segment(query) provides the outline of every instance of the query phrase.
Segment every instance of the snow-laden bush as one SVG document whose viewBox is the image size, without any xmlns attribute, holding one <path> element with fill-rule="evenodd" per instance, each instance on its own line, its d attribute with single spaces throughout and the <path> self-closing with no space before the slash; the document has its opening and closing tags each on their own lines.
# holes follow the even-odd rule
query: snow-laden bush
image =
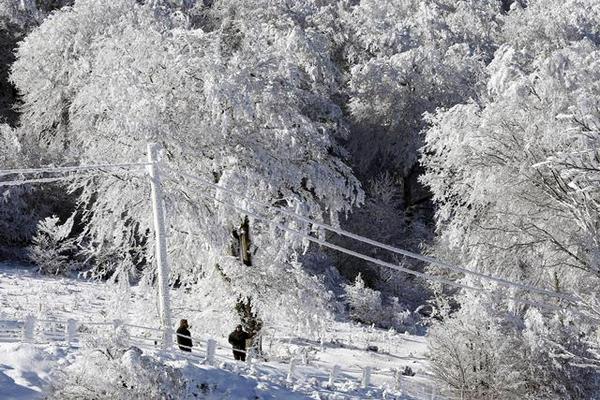
<svg viewBox="0 0 600 400">
<path fill-rule="evenodd" d="M 390 327 L 400 332 L 405 331 L 414 334 L 416 331 L 416 325 L 418 321 L 418 314 L 409 310 L 401 303 L 400 303 L 398 298 L 393 297 L 390 304 L 384 307 L 383 314 L 382 327 L 386 328 Z"/>
<path fill-rule="evenodd" d="M 108 347 L 91 348 L 85 350 L 76 358 L 74 362 L 55 372 L 48 392 L 47 400 L 87 399 L 106 400 L 178 399 L 183 398 L 186 386 L 180 371 L 164 364 L 149 356 L 143 355 L 141 350 L 136 347 L 125 348 L 118 346 Z"/>
<path fill-rule="evenodd" d="M 588 350 L 588 336 L 577 328 L 578 324 L 568 312 L 545 315 L 533 308 L 523 313 L 510 311 L 502 304 L 490 305 L 490 298 L 478 297 L 464 299 L 461 309 L 442 323 L 434 325 L 429 334 L 429 347 L 432 369 L 437 379 L 467 399 L 586 399 L 593 398 L 600 386 L 597 357 Z"/>
<path fill-rule="evenodd" d="M 360 272 L 352 285 L 345 285 L 345 298 L 349 308 L 351 318 L 356 321 L 367 324 L 374 324 L 383 328 L 388 328 L 392 327 L 401 331 L 414 331 L 416 321 L 415 315 L 398 301 L 398 298 L 393 297 L 389 303 L 384 302 L 379 291 L 366 287 Z"/>
<path fill-rule="evenodd" d="M 520 393 L 518 389 L 524 385 L 523 379 L 516 366 L 510 360 L 516 361 L 519 347 L 519 343 L 510 329 L 502 329 L 499 324 L 494 323 L 494 318 L 481 306 L 474 305 L 461 310 L 456 316 L 447 319 L 443 324 L 434 325 L 429 334 L 429 346 L 432 369 L 437 378 L 446 386 L 455 391 L 466 399 L 487 399 L 495 398 L 509 399 L 514 398 Z"/>
<path fill-rule="evenodd" d="M 345 297 L 350 309 L 350 317 L 356 321 L 368 324 L 378 324 L 382 315 L 382 302 L 381 293 L 375 290 L 366 287 L 364 282 L 360 273 L 359 273 L 352 285 L 346 285 L 346 293 Z"/>
<path fill-rule="evenodd" d="M 73 227 L 74 218 L 72 216 L 61 225 L 58 217 L 54 216 L 43 219 L 38 223 L 36 233 L 32 240 L 32 244 L 28 248 L 28 256 L 33 263 L 38 266 L 39 270 L 44 273 L 57 275 L 62 274 L 66 274 L 72 270 L 75 265 L 72 259 L 73 254 L 76 248 L 74 240 L 69 237 Z"/>
<path fill-rule="evenodd" d="M 529 309 L 524 317 L 524 328 L 521 339 L 525 350 L 519 354 L 525 355 L 521 361 L 523 365 L 527 365 L 524 375 L 527 380 L 529 393 L 535 393 L 531 398 L 589 399 L 596 398 L 600 388 L 600 361 L 593 347 L 595 341 L 590 332 L 585 332 L 579 328 L 581 321 L 569 312 L 546 316 L 536 309 Z M 529 365 L 525 364 L 529 360 L 535 360 Z M 596 328 L 591 331 L 597 333 Z"/>
</svg>

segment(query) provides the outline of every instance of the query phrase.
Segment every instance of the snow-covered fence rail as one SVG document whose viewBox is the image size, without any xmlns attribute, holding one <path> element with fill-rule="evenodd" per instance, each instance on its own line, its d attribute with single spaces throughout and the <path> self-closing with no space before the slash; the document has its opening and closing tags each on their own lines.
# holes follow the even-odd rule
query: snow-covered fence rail
<svg viewBox="0 0 600 400">
<path fill-rule="evenodd" d="M 100 329 L 110 336 L 116 335 L 118 329 L 123 329 L 119 333 L 122 339 L 129 345 L 160 354 L 166 354 L 176 358 L 182 358 L 198 363 L 219 366 L 217 359 L 227 362 L 235 362 L 231 347 L 220 345 L 212 338 L 203 340 L 193 336 L 185 336 L 193 341 L 193 346 L 187 351 L 181 351 L 175 341 L 169 349 L 162 346 L 163 331 L 159 328 L 123 323 L 119 321 L 91 322 L 77 321 L 73 319 L 61 320 L 37 319 L 31 315 L 23 320 L 0 320 L 0 341 L 19 342 L 38 344 L 54 343 L 74 347 L 79 345 L 81 336 L 96 335 Z M 320 366 L 310 362 L 300 363 L 301 359 L 293 358 L 287 364 L 287 381 L 291 383 L 299 379 L 313 379 L 322 380 L 323 384 L 331 387 L 352 380 L 359 387 L 367 389 L 371 386 L 375 377 L 385 378 L 394 390 L 417 399 L 438 400 L 448 400 L 461 399 L 464 392 L 444 390 L 433 385 L 403 376 L 399 370 L 383 369 L 371 366 L 344 367 L 337 364 L 331 368 Z M 246 352 L 252 362 L 260 362 L 259 358 L 251 359 L 252 350 Z M 217 349 L 229 351 L 217 353 Z"/>
<path fill-rule="evenodd" d="M 62 320 L 48 319 L 38 319 L 32 315 L 28 315 L 22 320 L 0 320 L 0 341 L 9 342 L 21 342 L 39 344 L 48 343 L 63 342 L 69 346 L 77 346 L 79 341 L 79 337 L 81 333 L 88 333 L 85 331 L 94 326 L 112 326 L 113 322 L 91 322 L 81 323 L 73 319 Z"/>
</svg>

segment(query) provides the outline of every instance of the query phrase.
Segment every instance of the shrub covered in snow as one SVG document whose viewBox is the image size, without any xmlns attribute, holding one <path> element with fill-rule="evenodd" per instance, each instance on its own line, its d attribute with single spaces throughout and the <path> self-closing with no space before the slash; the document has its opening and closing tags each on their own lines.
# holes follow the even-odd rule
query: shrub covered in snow
<svg viewBox="0 0 600 400">
<path fill-rule="evenodd" d="M 462 393 L 465 399 L 576 399 L 593 398 L 599 387 L 598 363 L 586 348 L 587 339 L 567 313 L 553 316 L 545 315 L 533 308 L 522 314 L 507 313 L 505 307 L 500 305 L 492 306 L 482 304 L 490 299 L 468 298 L 459 312 L 432 328 L 429 337 L 429 348 L 433 372 L 444 384 Z"/>
<path fill-rule="evenodd" d="M 381 293 L 375 290 L 366 287 L 360 273 L 359 273 L 352 285 L 346 285 L 346 294 L 345 296 L 350 309 L 350 317 L 356 321 L 369 324 L 378 323 L 381 318 L 382 308 L 382 302 Z"/>
<path fill-rule="evenodd" d="M 136 347 L 125 348 L 121 347 L 106 347 L 85 350 L 75 361 L 57 372 L 50 387 L 47 399 L 52 400 L 87 399 L 127 400 L 134 399 L 179 399 L 183 397 L 185 389 L 185 384 L 181 372 L 164 364 L 149 356 L 143 355 L 141 350 Z"/>
<path fill-rule="evenodd" d="M 28 249 L 28 254 L 31 261 L 36 264 L 41 272 L 57 275 L 67 273 L 73 269 L 74 265 L 72 257 L 76 247 L 73 239 L 69 238 L 73 225 L 73 216 L 66 221 L 61 225 L 58 217 L 52 216 L 43 220 L 38 223 L 36 233 L 32 240 L 32 244 Z"/>
<path fill-rule="evenodd" d="M 360 273 L 356 277 L 354 284 L 345 286 L 345 298 L 350 310 L 350 317 L 354 320 L 362 323 L 371 324 L 386 328 L 392 327 L 399 330 L 406 331 L 413 331 L 416 320 L 413 313 L 400 303 L 396 297 L 392 298 L 386 305 L 379 291 L 366 287 L 364 282 Z"/>
</svg>

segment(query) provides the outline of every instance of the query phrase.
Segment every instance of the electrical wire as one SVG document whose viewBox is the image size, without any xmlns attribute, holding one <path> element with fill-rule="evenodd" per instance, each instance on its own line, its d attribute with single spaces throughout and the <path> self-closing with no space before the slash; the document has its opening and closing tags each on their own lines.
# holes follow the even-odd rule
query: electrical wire
<svg viewBox="0 0 600 400">
<path fill-rule="evenodd" d="M 35 168 L 8 169 L 0 170 L 0 176 L 15 174 L 34 174 L 48 172 L 46 173 L 67 172 L 76 172 L 84 170 L 105 169 L 122 169 L 141 168 L 154 164 L 150 162 L 142 162 L 138 163 L 128 163 L 106 164 L 87 165 L 55 167 L 51 166 Z"/>
<path fill-rule="evenodd" d="M 293 212 L 270 205 L 248 197 L 199 177 L 167 167 L 168 170 L 184 177 L 201 183 L 216 189 L 239 197 L 245 200 L 258 205 L 272 209 L 278 212 L 337 234 L 399 254 L 460 273 L 469 274 L 477 277 L 495 282 L 501 285 L 520 289 L 570 301 L 575 301 L 572 297 L 566 294 L 554 292 L 547 290 L 489 275 L 468 269 L 426 256 L 421 255 L 367 238 L 324 223 L 318 222 Z"/>
<path fill-rule="evenodd" d="M 225 206 L 247 215 L 257 220 L 263 221 L 277 228 L 309 241 L 320 245 L 384 267 L 420 277 L 425 280 L 433 281 L 462 289 L 471 290 L 481 292 L 489 292 L 489 290 L 484 288 L 472 286 L 464 284 L 440 277 L 416 271 L 391 263 L 377 259 L 314 237 L 279 223 L 273 221 L 269 218 L 237 206 L 207 194 L 197 193 L 196 195 L 202 198 L 218 202 Z M 522 299 L 509 295 L 504 298 L 519 303 L 537 307 L 541 309 L 548 309 L 554 311 L 563 309 L 557 305 L 543 303 Z M 178 183 L 178 180 L 168 175 L 166 175 L 170 179 Z"/>
</svg>

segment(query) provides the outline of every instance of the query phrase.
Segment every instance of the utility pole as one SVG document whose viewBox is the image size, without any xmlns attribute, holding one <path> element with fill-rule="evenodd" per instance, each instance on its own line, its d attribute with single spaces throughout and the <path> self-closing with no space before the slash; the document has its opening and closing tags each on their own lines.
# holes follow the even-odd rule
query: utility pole
<svg viewBox="0 0 600 400">
<path fill-rule="evenodd" d="M 157 265 L 158 291 L 158 301 L 160 321 L 163 332 L 163 348 L 170 348 L 173 342 L 168 279 L 169 279 L 169 266 L 167 260 L 167 251 L 165 221 L 163 194 L 160 177 L 160 172 L 158 164 L 158 144 L 154 143 L 149 143 L 147 147 L 148 151 L 148 159 L 151 164 L 148 168 L 150 178 L 155 238 L 155 257 Z"/>
</svg>

